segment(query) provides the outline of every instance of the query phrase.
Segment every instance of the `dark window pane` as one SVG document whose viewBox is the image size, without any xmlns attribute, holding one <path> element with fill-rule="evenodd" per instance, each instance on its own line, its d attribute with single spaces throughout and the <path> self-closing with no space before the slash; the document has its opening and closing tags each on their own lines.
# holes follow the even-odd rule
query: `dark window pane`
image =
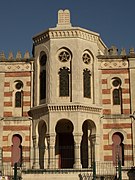
<svg viewBox="0 0 135 180">
<path fill-rule="evenodd" d="M 91 78 L 90 71 L 88 70 L 84 70 L 83 76 L 84 88 L 84 97 L 91 98 L 91 79 L 90 76 Z"/>
<path fill-rule="evenodd" d="M 15 97 L 15 107 L 21 107 L 22 103 L 22 93 L 20 92 L 16 92 Z"/>
<path fill-rule="evenodd" d="M 60 69 L 59 78 L 60 76 L 60 96 L 69 96 L 69 69 L 64 67 L 63 69 Z"/>
<path fill-rule="evenodd" d="M 47 57 L 45 53 L 41 58 L 40 60 L 40 64 L 41 66 L 45 66 L 46 64 Z"/>
<path fill-rule="evenodd" d="M 46 97 L 46 72 L 44 69 L 40 74 L 40 100 L 47 98 Z"/>
<path fill-rule="evenodd" d="M 113 104 L 116 105 L 120 105 L 120 90 L 118 89 L 114 89 L 113 92 Z"/>
</svg>

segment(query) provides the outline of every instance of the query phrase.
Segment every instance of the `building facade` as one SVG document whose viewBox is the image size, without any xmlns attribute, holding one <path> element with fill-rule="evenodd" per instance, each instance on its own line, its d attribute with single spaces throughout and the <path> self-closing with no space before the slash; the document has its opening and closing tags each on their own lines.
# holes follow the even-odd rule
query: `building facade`
<svg viewBox="0 0 135 180">
<path fill-rule="evenodd" d="M 0 106 L 1 124 L 0 138 L 1 150 L 0 163 L 2 168 L 6 166 L 11 167 L 16 163 L 22 170 L 26 169 L 22 179 L 38 178 L 34 176 L 27 175 L 27 170 L 33 171 L 46 170 L 46 179 L 50 179 L 52 171 L 67 169 L 71 172 L 76 170 L 77 175 L 71 178 L 79 179 L 78 173 L 84 170 L 93 170 L 93 162 L 99 163 L 101 172 L 106 162 L 105 172 L 110 164 L 109 174 L 117 173 L 115 169 L 121 161 L 122 175 L 126 180 L 128 169 L 135 165 L 135 153 L 134 148 L 135 142 L 135 126 L 134 122 L 135 102 L 135 53 L 132 47 L 127 55 L 123 48 L 120 53 L 115 46 L 108 48 L 103 42 L 99 34 L 79 27 L 72 27 L 70 20 L 70 14 L 69 10 L 58 10 L 58 22 L 55 28 L 51 28 L 33 37 L 33 55 L 32 59 L 27 51 L 23 58 L 19 51 L 14 59 L 12 52 L 7 59 L 2 52 L 0 56 L 0 74 L 1 84 L 0 88 L 1 100 Z M 1 168 L 1 173 L 6 172 Z M 98 174 L 98 168 L 95 174 Z M 51 173 L 47 174 L 50 169 Z M 64 179 L 66 175 L 61 177 Z"/>
</svg>

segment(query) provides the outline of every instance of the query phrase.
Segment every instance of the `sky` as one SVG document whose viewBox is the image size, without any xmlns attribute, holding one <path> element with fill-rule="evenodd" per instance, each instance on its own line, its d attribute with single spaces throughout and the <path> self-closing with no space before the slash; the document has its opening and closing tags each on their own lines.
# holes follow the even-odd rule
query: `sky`
<svg viewBox="0 0 135 180">
<path fill-rule="evenodd" d="M 71 14 L 71 20 L 72 26 L 76 27 L 80 27 L 96 32 L 100 34 L 101 38 L 108 48 L 114 45 L 120 50 L 125 47 L 128 54 L 130 48 L 135 48 L 135 0 L 0 0 L 0 52 L 4 51 L 7 57 L 9 52 L 12 51 L 15 57 L 18 50 L 20 50 L 23 56 L 27 49 L 32 55 L 32 43 L 33 45 L 32 37 L 41 32 L 48 29 L 48 28 L 55 27 L 57 23 L 57 13 L 59 9 L 69 9 Z"/>
</svg>

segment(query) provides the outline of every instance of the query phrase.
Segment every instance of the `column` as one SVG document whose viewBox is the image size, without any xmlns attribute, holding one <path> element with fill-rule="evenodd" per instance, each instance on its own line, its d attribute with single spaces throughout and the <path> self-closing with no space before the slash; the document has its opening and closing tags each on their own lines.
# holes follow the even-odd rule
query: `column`
<svg viewBox="0 0 135 180">
<path fill-rule="evenodd" d="M 49 148 L 49 167 L 50 169 L 54 169 L 56 167 L 55 160 L 55 134 L 50 134 Z"/>
<path fill-rule="evenodd" d="M 100 153 L 101 149 L 100 144 L 100 134 L 95 134 L 93 137 L 93 142 L 95 142 L 94 149 L 95 147 L 95 161 L 100 161 Z"/>
<path fill-rule="evenodd" d="M 74 134 L 74 149 L 75 155 L 74 153 L 75 160 L 74 167 L 75 169 L 82 168 L 81 161 L 81 157 L 80 146 L 82 138 L 82 134 L 76 133 L 78 134 Z"/>
<path fill-rule="evenodd" d="M 50 149 L 49 151 L 50 147 L 50 137 L 47 133 L 45 139 L 46 140 L 45 145 L 45 152 L 46 150 L 45 154 L 45 158 L 44 156 L 45 159 L 44 164 L 45 162 L 44 166 L 46 170 L 46 167 L 48 170 L 50 162 L 49 156 L 50 158 Z"/>
<path fill-rule="evenodd" d="M 31 168 L 35 169 L 39 169 L 39 154 L 38 141 L 36 136 L 34 136 L 32 137 L 33 141 L 33 148 L 34 146 L 33 152 L 34 150 L 33 155 L 33 167 Z"/>
<path fill-rule="evenodd" d="M 88 130 L 88 168 L 92 167 L 92 147 L 91 134 L 91 130 Z"/>
</svg>

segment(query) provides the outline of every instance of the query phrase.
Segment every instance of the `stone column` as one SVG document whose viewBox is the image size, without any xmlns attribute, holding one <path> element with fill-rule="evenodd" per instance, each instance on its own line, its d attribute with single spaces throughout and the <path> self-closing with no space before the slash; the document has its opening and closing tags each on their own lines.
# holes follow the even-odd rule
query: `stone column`
<svg viewBox="0 0 135 180">
<path fill-rule="evenodd" d="M 92 130 L 88 131 L 88 166 L 89 168 L 92 167 L 92 146 L 91 135 L 91 131 Z"/>
<path fill-rule="evenodd" d="M 82 168 L 81 161 L 81 155 L 80 146 L 82 138 L 82 134 L 76 133 L 78 134 L 74 134 L 74 149 L 75 155 L 74 153 L 75 161 L 74 166 L 73 166 L 75 169 Z"/>
<path fill-rule="evenodd" d="M 92 136 L 91 134 L 91 138 L 92 150 L 92 161 L 95 162 L 96 161 L 96 157 L 95 159 L 96 155 L 96 151 L 95 147 L 96 141 L 96 135 L 94 133 Z"/>
<path fill-rule="evenodd" d="M 49 160 L 50 154 L 50 137 L 47 133 L 46 138 L 46 143 L 48 144 L 45 144 L 45 150 L 46 148 L 45 152 L 46 150 L 45 157 L 45 163 L 44 167 L 48 169 L 50 164 L 50 158 Z"/>
<path fill-rule="evenodd" d="M 33 155 L 33 167 L 31 168 L 35 169 L 39 169 L 39 152 L 38 141 L 37 136 L 33 136 L 32 139 L 33 137 L 33 148 L 34 146 L 33 152 L 34 150 Z"/>
<path fill-rule="evenodd" d="M 99 134 L 95 134 L 93 138 L 94 138 L 93 141 L 94 143 L 95 141 L 94 149 L 95 147 L 95 161 L 100 161 L 100 149 L 101 151 L 100 144 L 100 135 Z"/>
<path fill-rule="evenodd" d="M 54 169 L 56 167 L 55 160 L 55 134 L 50 134 L 49 148 L 49 167 L 50 169 Z"/>
</svg>

